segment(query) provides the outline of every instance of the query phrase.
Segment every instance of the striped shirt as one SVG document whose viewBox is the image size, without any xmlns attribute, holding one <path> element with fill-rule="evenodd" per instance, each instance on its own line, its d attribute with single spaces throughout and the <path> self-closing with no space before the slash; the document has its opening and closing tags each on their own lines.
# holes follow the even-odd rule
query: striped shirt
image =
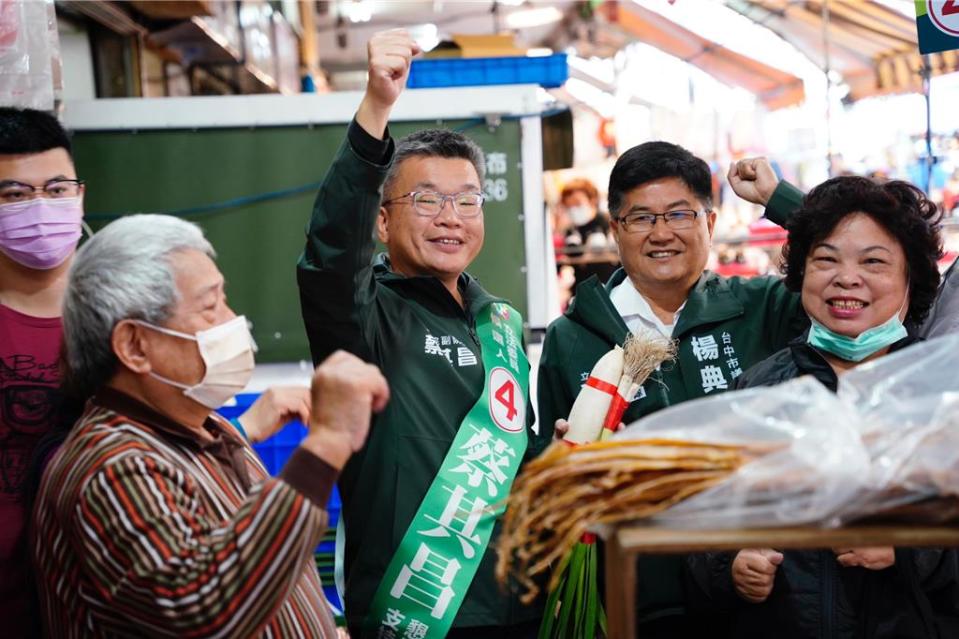
<svg viewBox="0 0 959 639">
<path fill-rule="evenodd" d="M 204 425 L 213 440 L 204 442 L 186 428 L 126 395 L 108 387 L 95 396 L 44 474 L 34 513 L 33 551 L 45 633 L 51 637 L 291 637 L 334 638 L 336 633 L 312 556 L 328 522 L 324 506 L 338 474 L 332 467 L 302 448 L 293 454 L 279 478 L 270 478 L 250 446 L 229 423 L 212 413 Z"/>
</svg>

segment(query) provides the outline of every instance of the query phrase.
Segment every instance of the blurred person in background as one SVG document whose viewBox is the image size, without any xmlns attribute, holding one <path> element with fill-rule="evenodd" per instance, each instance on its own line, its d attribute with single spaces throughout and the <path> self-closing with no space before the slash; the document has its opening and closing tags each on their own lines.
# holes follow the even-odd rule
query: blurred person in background
<svg viewBox="0 0 959 639">
<path fill-rule="evenodd" d="M 574 266 L 575 280 L 577 284 L 594 275 L 604 282 L 617 268 L 619 264 L 609 261 L 608 250 L 612 248 L 610 237 L 611 226 L 608 216 L 599 210 L 599 193 L 597 187 L 587 178 L 576 178 L 566 183 L 561 191 L 559 207 L 564 213 L 569 226 L 565 230 L 563 253 L 572 258 L 578 258 Z"/>
</svg>

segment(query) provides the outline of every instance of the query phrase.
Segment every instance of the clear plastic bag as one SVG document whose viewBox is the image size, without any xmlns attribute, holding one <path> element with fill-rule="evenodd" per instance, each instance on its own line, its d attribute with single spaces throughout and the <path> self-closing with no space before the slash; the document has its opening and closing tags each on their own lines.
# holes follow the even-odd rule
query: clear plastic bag
<svg viewBox="0 0 959 639">
<path fill-rule="evenodd" d="M 949 336 L 916 345 L 857 368 L 841 377 L 839 394 L 834 394 L 808 376 L 773 387 L 762 387 L 727 393 L 679 405 L 640 420 L 617 435 L 617 439 L 672 438 L 746 446 L 753 458 L 726 481 L 671 508 L 652 521 L 665 526 L 696 528 L 741 528 L 803 524 L 832 526 L 940 495 L 959 496 L 959 336 Z"/>
<path fill-rule="evenodd" d="M 27 54 L 25 41 L 26 35 L 24 27 L 24 15 L 25 8 L 22 2 L 10 0 L 0 0 L 0 67 L 3 75 L 14 74 L 26 74 L 29 70 L 29 58 Z"/>
<path fill-rule="evenodd" d="M 62 84 L 58 33 L 53 0 L 0 0 L 0 104 L 46 110 L 53 110 Z"/>
<path fill-rule="evenodd" d="M 854 406 L 861 418 L 859 422 L 860 435 L 871 459 L 869 491 L 841 512 L 841 519 L 845 521 L 892 510 L 906 504 L 933 498 L 959 496 L 959 335 L 950 335 L 919 344 L 856 368 L 841 379 L 839 397 Z"/>
</svg>

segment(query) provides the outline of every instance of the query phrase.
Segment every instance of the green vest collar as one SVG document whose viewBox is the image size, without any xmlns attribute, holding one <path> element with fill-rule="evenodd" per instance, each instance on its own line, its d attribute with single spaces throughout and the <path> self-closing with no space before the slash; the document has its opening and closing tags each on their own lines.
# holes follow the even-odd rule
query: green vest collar
<svg viewBox="0 0 959 639">
<path fill-rule="evenodd" d="M 686 304 L 681 313 L 673 332 L 673 338 L 681 338 L 685 333 L 699 326 L 717 323 L 741 316 L 745 313 L 745 308 L 739 298 L 734 295 L 726 279 L 710 271 L 704 271 L 687 298 Z"/>
<path fill-rule="evenodd" d="M 710 271 L 704 271 L 690 293 L 673 332 L 673 338 L 680 338 L 689 331 L 699 326 L 720 322 L 744 315 L 745 310 L 743 303 L 734 295 L 726 279 Z M 576 287 L 576 294 L 566 314 L 572 320 L 589 328 L 613 343 L 622 343 L 629 331 L 609 298 L 610 291 L 626 279 L 626 272 L 621 267 L 609 279 L 604 287 L 594 275 Z"/>
<path fill-rule="evenodd" d="M 623 343 L 629 331 L 609 297 L 609 290 L 625 279 L 625 272 L 621 267 L 610 278 L 605 287 L 595 275 L 588 278 L 576 287 L 575 296 L 565 314 L 572 321 L 587 328 L 603 338 L 610 343 L 617 344 Z"/>
<path fill-rule="evenodd" d="M 406 283 L 417 286 L 439 287 L 452 299 L 447 290 L 434 276 L 422 276 L 408 277 L 397 273 L 392 270 L 388 254 L 383 252 L 376 255 L 373 260 L 373 269 L 376 280 L 385 283 Z M 487 292 L 476 278 L 465 272 L 459 276 L 458 286 L 471 316 L 474 317 L 487 304 L 491 302 L 508 302 Z"/>
</svg>

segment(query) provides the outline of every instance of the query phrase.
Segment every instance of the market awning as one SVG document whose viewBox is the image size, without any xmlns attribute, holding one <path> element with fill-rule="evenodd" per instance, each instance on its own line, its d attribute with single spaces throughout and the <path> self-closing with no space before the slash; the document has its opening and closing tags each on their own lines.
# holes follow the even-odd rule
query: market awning
<svg viewBox="0 0 959 639">
<path fill-rule="evenodd" d="M 616 24 L 639 41 L 664 51 L 702 69 L 721 82 L 744 89 L 755 94 L 768 109 L 777 109 L 802 103 L 804 96 L 803 80 L 791 74 L 726 48 L 691 31 L 652 11 L 631 3 L 611 2 L 603 5 L 601 9 L 609 22 Z"/>
<path fill-rule="evenodd" d="M 827 39 L 829 67 L 839 73 L 850 88 L 849 100 L 894 93 L 922 92 L 922 59 L 918 52 L 915 18 L 873 0 L 825 0 L 829 17 L 823 13 L 823 0 L 726 0 L 727 6 L 773 31 L 808 57 L 821 68 L 826 68 Z M 959 70 L 959 56 L 954 50 L 929 56 L 932 74 L 937 75 Z"/>
</svg>

